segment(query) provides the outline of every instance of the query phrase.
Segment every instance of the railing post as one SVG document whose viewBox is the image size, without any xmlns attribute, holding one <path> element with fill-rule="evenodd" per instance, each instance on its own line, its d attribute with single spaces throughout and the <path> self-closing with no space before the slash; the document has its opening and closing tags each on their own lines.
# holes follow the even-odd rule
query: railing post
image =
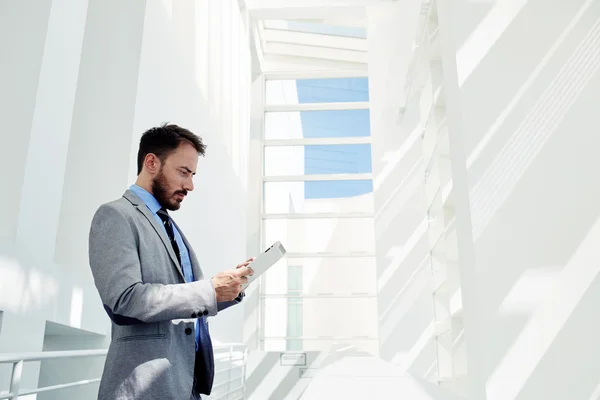
<svg viewBox="0 0 600 400">
<path fill-rule="evenodd" d="M 24 361 L 20 359 L 20 361 L 14 363 L 12 373 L 9 391 L 11 395 L 10 400 L 17 400 L 19 396 L 20 386 Z"/>
<path fill-rule="evenodd" d="M 233 345 L 229 345 L 229 365 L 228 378 L 227 391 L 230 392 L 231 390 L 231 386 L 232 382 L 231 381 L 232 377 L 233 361 Z M 229 399 L 229 393 L 227 396 L 227 400 Z"/>
<path fill-rule="evenodd" d="M 246 367 L 248 355 L 248 351 L 247 347 L 244 347 L 243 360 L 241 375 L 242 385 L 242 399 L 245 399 L 246 387 L 246 383 L 245 379 L 246 377 Z"/>
</svg>

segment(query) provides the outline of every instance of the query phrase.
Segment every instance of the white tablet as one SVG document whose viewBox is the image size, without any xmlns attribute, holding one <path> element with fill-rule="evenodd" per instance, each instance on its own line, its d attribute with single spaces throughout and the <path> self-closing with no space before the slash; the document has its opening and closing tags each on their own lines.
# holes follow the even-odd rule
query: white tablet
<svg viewBox="0 0 600 400">
<path fill-rule="evenodd" d="M 278 241 L 257 256 L 256 255 L 255 259 L 249 266 L 254 272 L 252 276 L 248 276 L 248 282 L 243 286 L 246 287 L 251 283 L 258 278 L 277 262 L 285 256 L 286 250 L 282 244 Z"/>
</svg>

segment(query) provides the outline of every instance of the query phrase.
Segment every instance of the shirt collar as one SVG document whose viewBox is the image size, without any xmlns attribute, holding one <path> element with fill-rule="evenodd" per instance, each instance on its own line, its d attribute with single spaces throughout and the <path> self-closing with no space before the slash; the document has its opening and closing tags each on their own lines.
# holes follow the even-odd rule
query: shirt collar
<svg viewBox="0 0 600 400">
<path fill-rule="evenodd" d="M 130 186 L 130 190 L 142 200 L 150 211 L 155 215 L 161 207 L 160 203 L 156 199 L 153 195 L 143 188 L 135 184 Z"/>
</svg>

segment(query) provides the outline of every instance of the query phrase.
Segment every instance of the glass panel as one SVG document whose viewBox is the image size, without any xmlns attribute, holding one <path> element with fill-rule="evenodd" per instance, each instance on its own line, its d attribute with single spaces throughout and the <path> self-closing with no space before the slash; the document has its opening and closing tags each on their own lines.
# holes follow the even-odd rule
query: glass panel
<svg viewBox="0 0 600 400">
<path fill-rule="evenodd" d="M 377 293 L 376 280 L 377 273 L 376 271 L 375 258 L 369 257 L 328 257 L 324 258 L 284 258 L 266 272 L 264 291 L 265 295 L 299 294 L 304 295 L 321 295 L 325 294 L 340 295 L 363 294 L 373 294 Z M 302 283 L 301 287 L 297 286 L 290 287 L 291 280 Z M 292 274 L 302 274 L 299 276 L 289 276 Z M 283 283 L 288 281 L 288 287 Z"/>
<path fill-rule="evenodd" d="M 270 80 L 266 82 L 266 104 L 296 104 L 342 102 L 364 102 L 369 101 L 368 78 L 331 78 L 329 79 L 312 79 L 290 80 Z"/>
<path fill-rule="evenodd" d="M 289 337 L 298 337 L 302 336 L 303 324 L 303 305 L 299 298 L 288 298 L 287 335 Z M 287 265 L 287 293 L 302 293 L 303 287 L 303 265 L 298 263 L 288 262 Z M 302 350 L 302 341 L 298 339 L 287 340 L 287 350 Z"/>
<path fill-rule="evenodd" d="M 333 337 L 357 337 L 357 339 L 363 339 L 376 337 L 378 320 L 377 307 L 377 298 L 356 298 L 330 299 L 326 298 L 312 299 L 307 298 L 297 300 L 297 304 L 301 304 L 301 328 L 297 332 L 302 334 L 293 338 L 281 333 L 287 331 L 289 321 L 293 321 L 288 313 L 288 299 L 282 298 L 265 298 L 264 303 L 265 317 L 265 338 L 276 337 L 282 337 L 286 339 L 300 339 L 309 338 L 317 339 L 325 336 L 329 340 Z"/>
<path fill-rule="evenodd" d="M 291 20 L 263 20 L 264 27 L 268 29 L 276 29 L 307 33 L 311 33 L 358 38 L 366 38 L 366 28 L 334 25 L 326 24 L 315 22 L 311 22 Z"/>
<path fill-rule="evenodd" d="M 299 146 L 280 146 L 266 147 L 264 156 L 265 168 L 265 176 L 299 175 L 306 174 L 337 174 L 360 173 L 368 173 L 372 172 L 371 157 L 371 144 L 343 144 L 341 145 L 321 145 Z"/>
<path fill-rule="evenodd" d="M 326 181 L 304 182 L 265 182 L 264 187 L 264 212 L 268 214 L 295 213 L 332 213 L 373 212 L 373 185 L 371 180 L 363 181 Z"/>
<path fill-rule="evenodd" d="M 362 110 L 338 110 L 316 111 L 272 112 L 265 113 L 265 139 L 271 139 L 327 138 L 350 137 L 366 137 L 370 136 L 370 114 L 368 109 Z"/>
<path fill-rule="evenodd" d="M 288 299 L 288 320 L 287 327 L 288 337 L 298 337 L 302 335 L 302 320 L 303 310 L 302 303 L 295 299 Z M 286 345 L 286 350 L 302 350 L 302 346 L 303 344 L 301 339 L 288 339 Z"/>
<path fill-rule="evenodd" d="M 332 253 L 343 252 L 356 252 L 361 253 L 374 251 L 374 223 L 373 218 L 342 218 L 334 219 L 330 218 L 312 219 L 276 219 L 263 221 L 266 243 L 273 243 L 279 239 L 290 253 L 299 253 L 328 252 Z"/>
</svg>

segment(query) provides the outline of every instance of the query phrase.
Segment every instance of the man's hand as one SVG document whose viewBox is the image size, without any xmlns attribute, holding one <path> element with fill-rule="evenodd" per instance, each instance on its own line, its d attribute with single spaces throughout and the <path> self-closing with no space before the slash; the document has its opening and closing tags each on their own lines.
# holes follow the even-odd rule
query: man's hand
<svg viewBox="0 0 600 400">
<path fill-rule="evenodd" d="M 253 257 L 252 257 L 245 262 L 241 264 L 237 265 L 236 269 L 237 269 L 248 266 L 252 262 L 256 259 Z M 250 275 L 252 275 L 251 273 Z"/>
<path fill-rule="evenodd" d="M 238 296 L 242 289 L 242 285 L 246 283 L 248 279 L 247 276 L 252 275 L 254 271 L 248 265 L 253 261 L 253 257 L 244 263 L 238 265 L 235 269 L 229 270 L 219 273 L 212 278 L 212 283 L 215 290 L 217 302 L 222 302 L 233 301 Z"/>
</svg>

